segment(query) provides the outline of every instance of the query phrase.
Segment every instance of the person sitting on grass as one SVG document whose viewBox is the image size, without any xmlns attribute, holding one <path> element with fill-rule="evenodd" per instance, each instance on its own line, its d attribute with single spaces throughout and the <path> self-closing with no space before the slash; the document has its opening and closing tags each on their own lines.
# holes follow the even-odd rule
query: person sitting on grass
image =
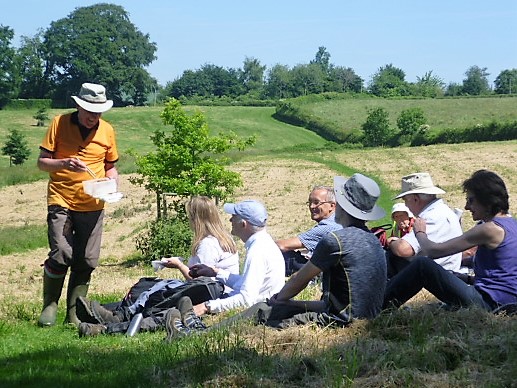
<svg viewBox="0 0 517 388">
<path fill-rule="evenodd" d="M 480 222 L 461 236 L 439 243 L 431 241 L 426 232 L 426 220 L 418 217 L 414 224 L 415 235 L 423 251 L 429 257 L 420 257 L 415 259 L 404 269 L 390 280 L 387 288 L 384 307 L 399 307 L 424 288 L 441 301 L 452 307 L 463 307 L 476 306 L 489 311 L 507 308 L 513 312 L 517 303 L 517 221 L 508 214 L 509 206 L 508 194 L 504 181 L 495 173 L 485 170 L 478 170 L 463 182 L 463 190 L 466 194 L 466 202 L 465 209 L 471 212 L 473 220 Z M 474 285 L 469 285 L 436 263 L 433 259 L 464 251 L 478 245 L 474 260 Z"/>
<path fill-rule="evenodd" d="M 391 235 L 388 239 L 388 245 L 391 241 L 390 238 L 400 238 L 406 235 L 412 231 L 414 220 L 414 216 L 410 209 L 403 203 L 395 203 L 392 208 L 391 219 L 392 217 L 393 225 Z"/>
<path fill-rule="evenodd" d="M 215 202 L 211 198 L 204 196 L 194 196 L 188 200 L 185 206 L 186 213 L 189 220 L 190 227 L 194 233 L 192 248 L 192 256 L 186 266 L 179 257 L 171 257 L 163 259 L 165 267 L 178 268 L 188 282 L 192 278 L 189 273 L 190 269 L 187 265 L 204 264 L 223 269 L 232 275 L 239 275 L 239 259 L 235 242 L 229 233 L 225 230 Z M 146 304 L 147 300 L 139 299 L 131 306 L 125 306 L 121 304 L 113 310 L 106 309 L 98 302 L 89 300 L 80 296 L 77 301 L 77 311 L 78 317 L 81 322 L 79 329 L 81 335 L 95 335 L 107 330 L 112 333 L 125 332 L 131 319 L 138 310 L 139 305 Z M 142 325 L 142 330 L 155 330 L 163 325 L 164 312 L 161 316 L 144 318 Z M 174 287 L 184 283 L 176 279 L 167 279 L 160 282 L 165 287 Z M 161 288 L 153 287 L 152 291 L 157 292 Z M 150 296 L 151 290 L 147 290 L 146 296 Z"/>
<path fill-rule="evenodd" d="M 296 236 L 284 239 L 279 239 L 276 242 L 283 254 L 286 265 L 286 276 L 289 276 L 300 269 L 310 258 L 317 244 L 323 236 L 332 231 L 340 229 L 343 227 L 335 222 L 335 211 L 336 203 L 333 188 L 329 186 L 314 186 L 309 196 L 307 204 L 309 208 L 311 219 L 318 223 L 310 229 Z"/>
<path fill-rule="evenodd" d="M 377 238 L 366 226 L 366 221 L 381 219 L 386 212 L 375 204 L 381 192 L 375 181 L 361 174 L 355 174 L 348 179 L 341 177 L 334 177 L 334 188 L 337 202 L 335 219 L 343 228 L 329 233 L 320 240 L 312 257 L 300 270 L 293 274 L 283 288 L 266 302 L 257 303 L 241 313 L 222 321 L 209 329 L 226 327 L 244 319 L 251 319 L 257 323 L 279 328 L 312 322 L 325 326 L 331 324 L 342 326 L 348 325 L 355 318 L 372 319 L 381 312 L 386 282 L 386 263 L 384 251 Z M 292 299 L 306 288 L 311 279 L 321 273 L 323 294 L 321 300 L 306 301 Z M 166 324 L 169 339 L 182 336 L 189 333 L 182 327 L 176 312 L 169 314 Z"/>
<path fill-rule="evenodd" d="M 224 205 L 224 211 L 232 215 L 230 221 L 232 225 L 231 234 L 238 237 L 245 243 L 246 257 L 242 275 L 236 275 L 222 269 L 201 264 L 196 264 L 189 269 L 192 277 L 202 276 L 213 277 L 234 290 L 221 298 L 193 306 L 195 313 L 199 316 L 209 313 L 218 313 L 240 307 L 248 307 L 260 301 L 264 301 L 280 290 L 285 283 L 285 264 L 281 251 L 266 230 L 266 226 L 268 215 L 266 210 L 260 202 L 253 200 L 247 200 L 237 203 L 228 203 Z"/>
<path fill-rule="evenodd" d="M 446 193 L 440 188 L 435 186 L 429 173 L 425 172 L 411 174 L 403 177 L 401 183 L 401 193 L 394 198 L 397 199 L 402 198 L 406 206 L 413 214 L 426 220 L 428 233 L 431 239 L 436 242 L 442 242 L 461 235 L 462 229 L 458 217 L 448 205 L 441 199 L 437 195 Z M 400 238 L 393 237 L 389 239 L 386 254 L 388 266 L 388 277 L 391 278 L 417 257 L 422 255 L 422 250 L 413 230 Z M 462 253 L 457 253 L 438 258 L 435 261 L 449 271 L 460 272 Z"/>
</svg>

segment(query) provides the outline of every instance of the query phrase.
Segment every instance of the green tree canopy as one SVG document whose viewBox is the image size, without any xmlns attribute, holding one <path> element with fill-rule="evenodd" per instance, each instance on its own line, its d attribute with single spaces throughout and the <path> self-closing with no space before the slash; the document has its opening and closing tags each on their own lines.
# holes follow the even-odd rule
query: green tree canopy
<svg viewBox="0 0 517 388">
<path fill-rule="evenodd" d="M 487 72 L 487 68 L 481 68 L 477 66 L 472 66 L 465 73 L 466 77 L 463 82 L 462 90 L 463 94 L 474 95 L 481 95 L 490 93 L 490 89 L 488 81 L 488 76 L 491 75 Z"/>
<path fill-rule="evenodd" d="M 155 59 L 156 44 L 151 42 L 149 35 L 141 33 L 130 20 L 128 13 L 119 5 L 100 3 L 91 6 L 77 8 L 65 18 L 52 22 L 44 35 L 44 46 L 47 65 L 46 77 L 55 83 L 57 100 L 68 101 L 69 96 L 77 92 L 83 82 L 94 82 L 102 84 L 107 88 L 107 94 L 114 100 L 115 105 L 142 104 L 145 96 L 158 84 L 144 68 Z"/>
<path fill-rule="evenodd" d="M 421 77 L 417 77 L 417 81 L 415 85 L 415 90 L 414 94 L 419 96 L 428 97 L 435 97 L 443 95 L 443 90 L 445 85 L 443 81 L 440 77 L 433 75 L 432 70 L 427 72 Z"/>
<path fill-rule="evenodd" d="M 242 74 L 241 78 L 245 89 L 247 93 L 259 93 L 264 86 L 264 74 L 266 67 L 265 65 L 261 65 L 259 59 L 246 57 L 243 64 Z"/>
<path fill-rule="evenodd" d="M 403 96 L 409 94 L 408 84 L 405 80 L 405 74 L 403 70 L 392 65 L 391 63 L 380 68 L 373 76 L 369 87 L 372 94 L 382 97 Z"/>
<path fill-rule="evenodd" d="M 225 169 L 227 161 L 225 154 L 232 149 L 242 150 L 255 142 L 254 136 L 244 139 L 230 131 L 210 137 L 208 126 L 204 117 L 200 112 L 190 115 L 185 112 L 177 99 L 170 99 L 166 104 L 161 116 L 163 123 L 171 128 L 167 130 L 156 130 L 151 138 L 157 150 L 142 156 L 136 156 L 137 171 L 140 177 L 132 178 L 133 183 L 141 185 L 157 194 L 159 208 L 160 210 L 160 196 L 164 193 L 175 193 L 180 199 L 194 195 L 205 195 L 223 200 L 234 193 L 235 188 L 241 184 L 240 174 Z"/>
<path fill-rule="evenodd" d="M 0 108 L 4 106 L 9 100 L 17 95 L 18 71 L 16 64 L 16 50 L 11 46 L 11 42 L 14 36 L 14 31 L 10 28 L 6 26 L 0 25 Z"/>
<path fill-rule="evenodd" d="M 495 88 L 495 93 L 500 94 L 515 94 L 517 91 L 517 69 L 513 69 L 509 70 L 508 69 L 502 71 L 497 77 L 494 82 Z"/>
<path fill-rule="evenodd" d="M 46 64 L 42 39 L 43 31 L 39 30 L 37 34 L 32 37 L 22 36 L 21 43 L 18 53 L 20 64 L 20 89 L 19 98 L 49 98 L 50 84 L 50 80 L 45 77 L 46 68 Z"/>
</svg>

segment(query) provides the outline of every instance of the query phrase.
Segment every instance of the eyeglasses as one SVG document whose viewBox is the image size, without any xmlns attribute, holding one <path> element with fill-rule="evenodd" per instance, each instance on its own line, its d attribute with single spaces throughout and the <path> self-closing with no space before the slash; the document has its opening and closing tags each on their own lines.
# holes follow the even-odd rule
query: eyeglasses
<svg viewBox="0 0 517 388">
<path fill-rule="evenodd" d="M 334 203 L 330 201 L 308 201 L 307 200 L 306 205 L 310 207 L 311 206 L 318 207 L 324 204 L 329 203 Z"/>
</svg>

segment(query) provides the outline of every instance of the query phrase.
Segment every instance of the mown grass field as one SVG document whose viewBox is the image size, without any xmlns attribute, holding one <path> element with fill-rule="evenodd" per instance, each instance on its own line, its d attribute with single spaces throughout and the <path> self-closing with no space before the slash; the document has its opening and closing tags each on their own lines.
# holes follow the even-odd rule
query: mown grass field
<svg viewBox="0 0 517 388">
<path fill-rule="evenodd" d="M 438 309 L 432 297 L 423 293 L 408 304 L 412 309 L 385 313 L 371 322 L 358 321 L 346 329 L 321 328 L 310 326 L 278 331 L 244 324 L 229 331 L 216 331 L 182 339 L 169 344 L 163 344 L 164 332 L 143 333 L 129 339 L 124 336 L 105 336 L 85 339 L 79 338 L 75 329 L 60 325 L 49 329 L 40 329 L 35 324 L 41 308 L 41 264 L 46 254 L 46 247 L 0 255 L 0 387 L 36 386 L 40 387 L 197 386 L 292 386 L 437 387 L 484 386 L 499 387 L 514 386 L 517 379 L 517 318 L 493 315 L 475 309 L 451 312 Z M 517 141 L 390 149 L 326 150 L 324 141 L 306 130 L 278 123 L 271 119 L 272 108 L 203 107 L 212 130 L 231 129 L 243 135 L 259 134 L 257 147 L 236 160 L 230 167 L 242 174 L 244 185 L 236 194 L 236 199 L 260 198 L 269 210 L 268 230 L 276 238 L 286 237 L 310 227 L 305 201 L 311 186 L 317 183 L 330 183 L 333 175 L 348 175 L 357 171 L 376 177 L 383 190 L 381 205 L 388 211 L 399 188 L 401 175 L 417 171 L 429 171 L 437 184 L 447 191 L 445 198 L 452 207 L 463 207 L 465 199 L 459 184 L 476 169 L 489 168 L 501 174 L 508 184 L 513 214 L 517 211 L 513 198 L 517 190 Z M 153 275 L 150 265 L 135 260 L 133 236 L 154 216 L 153 196 L 123 183 L 124 200 L 108 209 L 105 224 L 102 265 L 95 271 L 90 290 L 90 296 L 105 302 L 118 300 L 139 277 Z M 24 225 L 45 225 L 44 181 L 0 188 L 0 208 L 4 216 L 1 233 L 14 241 Z M 118 129 L 120 149 L 134 148 L 144 151 L 150 149 L 149 132 L 159 124 L 159 107 L 114 109 L 104 116 Z M 26 171 L 33 172 L 37 146 L 45 130 L 32 126 L 32 113 L 0 111 L 0 143 L 12 122 L 23 127 L 35 150 Z M 313 298 L 319 295 L 314 286 L 303 293 L 300 298 Z M 472 226 L 470 215 L 464 214 L 464 228 Z M 64 306 L 61 302 L 58 321 L 64 319 Z M 222 317 L 208 317 L 208 325 Z M 1 178 L 15 169 L 6 167 Z M 177 277 L 173 271 L 163 276 Z"/>
</svg>

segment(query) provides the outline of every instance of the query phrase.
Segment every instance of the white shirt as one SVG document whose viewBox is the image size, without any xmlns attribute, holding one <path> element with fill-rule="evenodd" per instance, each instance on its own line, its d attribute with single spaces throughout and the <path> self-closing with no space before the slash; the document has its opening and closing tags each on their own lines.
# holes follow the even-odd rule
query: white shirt
<svg viewBox="0 0 517 388">
<path fill-rule="evenodd" d="M 228 297 L 209 301 L 207 303 L 211 312 L 216 313 L 243 306 L 249 307 L 254 304 L 265 300 L 281 290 L 285 283 L 285 263 L 282 253 L 272 238 L 265 230 L 261 230 L 250 237 L 245 243 L 246 253 L 246 258 L 242 275 L 236 275 L 222 269 L 217 274 L 216 279 L 221 281 L 226 285 L 232 288 L 233 290 Z"/>
<path fill-rule="evenodd" d="M 426 220 L 426 232 L 429 240 L 438 243 L 444 242 L 463 234 L 458 216 L 444 203 L 442 199 L 437 199 L 429 204 L 422 210 L 418 216 Z M 436 259 L 434 260 L 445 269 L 460 272 L 461 260 L 462 255 L 461 252 L 456 254 Z M 420 253 L 421 249 L 417 239 L 413 231 L 401 238 L 405 240 L 412 246 L 416 257 Z"/>
<path fill-rule="evenodd" d="M 239 260 L 238 253 L 227 252 L 223 251 L 217 239 L 213 236 L 207 236 L 201 240 L 196 251 L 196 254 L 189 259 L 188 264 L 188 268 L 195 264 L 204 264 L 208 266 L 222 269 L 234 274 L 239 274 Z"/>
</svg>

